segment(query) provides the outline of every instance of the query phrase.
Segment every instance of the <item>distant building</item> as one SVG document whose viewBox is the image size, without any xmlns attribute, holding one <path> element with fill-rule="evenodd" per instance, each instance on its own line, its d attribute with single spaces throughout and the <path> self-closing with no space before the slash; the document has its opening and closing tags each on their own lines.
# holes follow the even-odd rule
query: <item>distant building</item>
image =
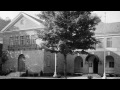
<svg viewBox="0 0 120 90">
<path fill-rule="evenodd" d="M 43 22 L 29 15 L 24 13 L 21 13 L 12 21 L 1 31 L 1 35 L 3 36 L 3 51 L 7 51 L 8 53 L 9 60 L 1 67 L 3 67 L 3 71 L 6 71 L 7 72 L 11 70 L 16 71 L 21 71 L 23 72 L 27 70 L 32 73 L 38 73 L 41 71 L 43 71 L 43 73 L 54 73 L 55 67 L 55 54 L 53 53 L 48 52 L 44 50 L 41 50 L 37 44 L 35 42 L 38 36 L 38 33 L 42 33 L 42 30 L 46 30 L 45 29 Z M 70 55 L 70 53 L 67 57 L 67 72 L 70 73 L 74 74 L 75 73 L 97 73 L 101 75 L 103 74 L 104 70 L 104 46 L 106 42 L 106 73 L 116 74 L 120 74 L 120 60 L 119 62 L 120 56 L 120 23 L 114 23 L 106 24 L 101 22 L 98 26 L 97 24 L 97 29 L 95 32 L 95 37 L 99 39 L 102 42 L 96 45 L 95 44 L 96 50 L 88 50 L 88 52 L 92 54 L 88 55 L 80 54 Z M 64 69 L 64 57 L 63 55 L 59 53 L 57 56 L 57 73 L 63 73 Z"/>
</svg>

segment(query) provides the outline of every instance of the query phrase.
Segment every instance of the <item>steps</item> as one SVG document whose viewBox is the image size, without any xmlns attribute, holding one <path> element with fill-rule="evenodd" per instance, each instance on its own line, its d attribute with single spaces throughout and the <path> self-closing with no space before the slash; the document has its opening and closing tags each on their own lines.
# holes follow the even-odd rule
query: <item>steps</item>
<svg viewBox="0 0 120 90">
<path fill-rule="evenodd" d="M 20 77 L 21 73 L 22 74 L 26 72 L 12 72 L 14 73 L 10 73 L 10 74 L 6 76 L 9 77 Z"/>
</svg>

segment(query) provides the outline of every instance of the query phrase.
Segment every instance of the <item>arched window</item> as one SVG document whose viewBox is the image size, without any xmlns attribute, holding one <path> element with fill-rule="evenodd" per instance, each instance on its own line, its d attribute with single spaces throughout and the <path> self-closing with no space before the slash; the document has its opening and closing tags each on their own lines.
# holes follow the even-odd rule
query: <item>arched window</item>
<svg viewBox="0 0 120 90">
<path fill-rule="evenodd" d="M 106 60 L 107 64 L 110 64 L 106 66 L 109 66 L 109 68 L 114 68 L 114 58 L 111 56 L 106 56 Z"/>
</svg>

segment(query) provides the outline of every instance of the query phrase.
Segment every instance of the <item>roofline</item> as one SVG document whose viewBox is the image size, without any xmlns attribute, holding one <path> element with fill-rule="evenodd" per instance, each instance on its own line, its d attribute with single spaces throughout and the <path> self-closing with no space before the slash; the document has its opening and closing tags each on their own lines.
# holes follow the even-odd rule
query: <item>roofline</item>
<svg viewBox="0 0 120 90">
<path fill-rule="evenodd" d="M 22 12 L 20 12 L 11 22 L 0 31 L 1 32 L 5 31 L 8 27 L 18 19 L 22 14 Z"/>
<path fill-rule="evenodd" d="M 100 36 L 104 37 L 107 36 L 120 36 L 120 34 L 95 34 L 95 37 L 99 37 Z"/>
<path fill-rule="evenodd" d="M 19 31 L 17 30 L 16 32 L 16 30 L 4 32 L 0 32 L 2 35 L 2 33 L 6 33 L 17 32 L 24 31 L 35 30 L 44 29 L 46 28 L 30 28 L 26 29 L 22 29 Z"/>
<path fill-rule="evenodd" d="M 20 12 L 9 24 L 0 31 L 0 33 L 2 33 L 8 28 L 15 22 L 23 15 L 24 17 L 28 18 L 39 25 L 41 25 L 39 24 L 41 23 L 36 20 L 31 17 L 33 16 L 29 17 L 31 16 L 23 12 Z M 36 17 L 36 19 L 37 19 L 37 18 Z"/>
</svg>

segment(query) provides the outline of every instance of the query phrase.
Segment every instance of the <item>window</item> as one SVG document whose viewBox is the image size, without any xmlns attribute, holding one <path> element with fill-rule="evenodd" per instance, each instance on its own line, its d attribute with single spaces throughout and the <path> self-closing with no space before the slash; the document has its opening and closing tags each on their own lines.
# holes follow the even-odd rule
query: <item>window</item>
<svg viewBox="0 0 120 90">
<path fill-rule="evenodd" d="M 13 41 L 15 41 L 15 45 L 19 45 L 19 37 L 17 36 L 15 36 L 15 40 Z"/>
<path fill-rule="evenodd" d="M 112 38 L 107 38 L 107 47 L 112 47 Z"/>
<path fill-rule="evenodd" d="M 25 41 L 26 45 L 28 45 L 30 44 L 30 36 L 28 34 L 26 37 L 26 43 Z"/>
<path fill-rule="evenodd" d="M 35 35 L 31 35 L 31 43 L 32 45 L 35 44 Z"/>
<path fill-rule="evenodd" d="M 20 45 L 20 40 L 18 35 L 16 38 L 17 45 Z"/>
<path fill-rule="evenodd" d="M 20 36 L 20 45 L 24 45 L 24 36 Z"/>
<path fill-rule="evenodd" d="M 15 45 L 15 37 L 13 35 L 12 40 L 13 45 Z"/>
<path fill-rule="evenodd" d="M 109 62 L 109 66 L 110 68 L 114 68 L 114 62 Z"/>
<path fill-rule="evenodd" d="M 10 37 L 9 40 L 9 45 L 12 46 L 13 46 L 13 37 Z"/>
<path fill-rule="evenodd" d="M 96 48 L 103 48 L 103 38 L 99 38 L 99 42 L 100 41 L 96 46 Z"/>
</svg>

